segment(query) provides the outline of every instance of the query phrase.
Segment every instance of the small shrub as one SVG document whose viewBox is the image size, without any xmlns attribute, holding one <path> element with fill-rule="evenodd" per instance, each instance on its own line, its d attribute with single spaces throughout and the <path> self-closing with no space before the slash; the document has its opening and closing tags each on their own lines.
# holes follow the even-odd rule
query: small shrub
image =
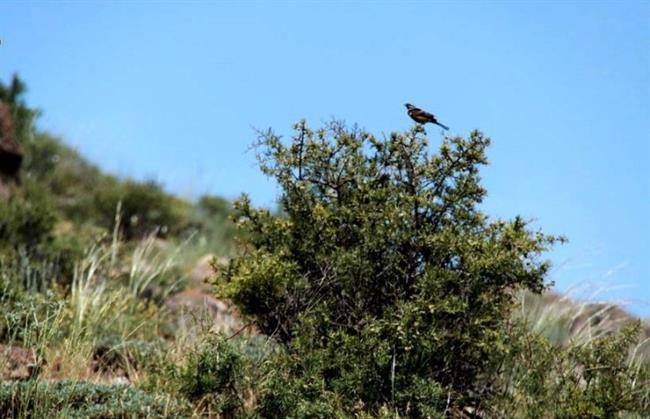
<svg viewBox="0 0 650 419">
<path fill-rule="evenodd" d="M 92 237 L 75 231 L 68 234 L 56 234 L 56 224 L 59 218 L 51 198 L 41 187 L 28 180 L 20 194 L 13 196 L 6 204 L 0 205 L 0 264 L 5 272 L 5 276 L 14 275 L 16 280 L 25 288 L 41 292 L 54 283 L 67 287 L 71 284 L 75 263 L 83 256 L 84 248 L 92 241 Z"/>
<path fill-rule="evenodd" d="M 119 385 L 104 385 L 75 381 L 44 382 L 32 381 L 0 384 L 0 411 L 6 417 L 27 418 L 31 417 L 74 418 L 121 418 L 154 417 L 160 418 L 189 417 L 191 412 L 184 406 L 176 401 L 164 396 L 149 394 L 129 386 Z"/>
<path fill-rule="evenodd" d="M 32 124 L 40 112 L 27 106 L 23 98 L 27 90 L 27 86 L 18 75 L 14 74 L 10 82 L 6 84 L 0 81 L 0 101 L 10 106 L 11 114 L 11 118 L 13 122 L 14 132 L 16 139 L 19 143 L 24 143 L 32 128 Z"/>
<path fill-rule="evenodd" d="M 208 195 L 205 195 L 199 198 L 197 205 L 198 210 L 202 212 L 205 217 L 217 217 L 223 219 L 227 218 L 231 213 L 233 208 L 231 202 L 221 197 Z"/>
<path fill-rule="evenodd" d="M 231 415 L 243 406 L 243 390 L 241 382 L 244 376 L 244 368 L 242 356 L 236 348 L 222 337 L 210 335 L 188 354 L 186 361 L 180 368 L 174 371 L 179 393 L 200 407 L 199 410 L 206 410 L 227 415 Z"/>
<path fill-rule="evenodd" d="M 0 248 L 25 248 L 30 250 L 53 240 L 52 231 L 57 218 L 54 208 L 46 192 L 35 184 L 27 183 L 21 196 L 12 196 L 8 203 L 0 205 Z"/>
<path fill-rule="evenodd" d="M 501 397 L 484 407 L 495 416 L 538 417 L 614 417 L 624 414 L 646 417 L 650 414 L 650 364 L 645 360 L 636 358 L 632 351 L 638 341 L 640 323 L 631 324 L 619 332 L 599 336 L 585 342 L 577 342 L 565 347 L 553 344 L 545 336 L 529 332 L 525 324 L 515 323 L 511 331 L 511 340 L 508 344 L 509 352 L 500 365 L 502 376 L 492 384 L 501 390 Z"/>
<path fill-rule="evenodd" d="M 199 257 L 207 253 L 211 253 L 217 255 L 227 255 L 231 253 L 233 240 L 234 240 L 237 230 L 235 225 L 230 218 L 233 213 L 232 203 L 224 198 L 215 196 L 205 195 L 200 198 L 196 204 L 191 218 L 193 226 L 197 234 L 195 244 L 198 245 L 196 250 L 200 252 Z"/>
<path fill-rule="evenodd" d="M 93 358 L 97 363 L 96 368 L 103 373 L 112 373 L 120 371 L 127 373 L 136 370 L 146 370 L 157 358 L 162 351 L 164 351 L 166 346 L 162 339 L 143 340 L 139 339 L 130 340 L 120 336 L 115 335 L 113 336 L 106 336 L 96 343 L 93 354 Z"/>
<path fill-rule="evenodd" d="M 160 185 L 152 181 L 143 183 L 130 180 L 122 182 L 110 182 L 96 191 L 94 204 L 99 214 L 99 224 L 108 229 L 112 228 L 115 221 L 115 212 L 119 202 L 122 221 L 121 228 L 124 238 L 128 240 L 136 238 L 141 238 L 156 231 L 162 235 L 177 234 L 185 229 L 189 222 L 189 204 L 164 192 Z"/>
</svg>

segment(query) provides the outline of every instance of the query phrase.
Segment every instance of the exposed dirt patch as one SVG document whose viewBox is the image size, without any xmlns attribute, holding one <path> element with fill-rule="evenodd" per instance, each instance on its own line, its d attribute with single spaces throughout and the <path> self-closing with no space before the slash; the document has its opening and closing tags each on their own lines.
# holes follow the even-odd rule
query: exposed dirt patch
<svg viewBox="0 0 650 419">
<path fill-rule="evenodd" d="M 28 379 L 34 375 L 36 371 L 36 355 L 33 349 L 16 346 L 0 345 L 0 379 L 5 380 L 21 380 Z"/>
</svg>

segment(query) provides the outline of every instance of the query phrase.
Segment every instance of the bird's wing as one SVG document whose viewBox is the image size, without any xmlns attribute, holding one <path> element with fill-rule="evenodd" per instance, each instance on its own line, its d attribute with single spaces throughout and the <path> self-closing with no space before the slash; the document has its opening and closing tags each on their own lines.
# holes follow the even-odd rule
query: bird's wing
<svg viewBox="0 0 650 419">
<path fill-rule="evenodd" d="M 428 112 L 421 109 L 418 109 L 414 111 L 418 114 L 417 115 L 431 120 L 435 120 L 435 116 L 432 114 Z"/>
</svg>

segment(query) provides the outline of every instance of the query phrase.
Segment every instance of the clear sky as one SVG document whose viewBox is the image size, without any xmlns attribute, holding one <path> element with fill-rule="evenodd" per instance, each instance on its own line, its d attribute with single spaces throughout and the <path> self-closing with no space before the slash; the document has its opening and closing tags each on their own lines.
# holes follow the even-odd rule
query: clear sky
<svg viewBox="0 0 650 419">
<path fill-rule="evenodd" d="M 457 135 L 467 135 L 474 127 L 482 130 L 495 141 L 488 153 L 492 164 L 482 172 L 489 193 L 484 210 L 497 217 L 525 216 L 547 232 L 566 234 L 571 241 L 548 255 L 556 264 L 551 276 L 561 291 L 586 282 L 590 287 L 612 289 L 600 297 L 624 299 L 636 313 L 650 314 L 650 2 L 431 3 L 417 2 L 200 2 L 182 3 L 68 2 L 2 2 L 0 6 L 0 77 L 5 81 L 17 71 L 29 85 L 28 103 L 45 111 L 38 125 L 59 135 L 103 168 L 127 176 L 159 180 L 170 190 L 191 198 L 207 192 L 233 198 L 246 191 L 258 205 L 272 205 L 279 190 L 256 170 L 254 156 L 246 150 L 254 138 L 253 128 L 271 128 L 288 135 L 292 123 L 303 117 L 315 126 L 335 116 L 378 134 L 407 129 L 412 123 L 405 115 L 403 104 L 408 101 L 434 112 Z M 440 138 L 438 129 L 428 129 L 433 138 Z"/>
</svg>

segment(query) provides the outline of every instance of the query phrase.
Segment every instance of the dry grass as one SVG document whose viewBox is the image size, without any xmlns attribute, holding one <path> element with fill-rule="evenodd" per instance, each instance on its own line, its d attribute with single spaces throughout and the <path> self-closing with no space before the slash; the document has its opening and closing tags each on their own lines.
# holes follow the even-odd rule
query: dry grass
<svg viewBox="0 0 650 419">
<path fill-rule="evenodd" d="M 587 285 L 582 287 L 571 289 L 562 295 L 552 292 L 548 292 L 542 295 L 538 295 L 527 292 L 520 292 L 517 297 L 519 302 L 518 308 L 513 314 L 516 318 L 523 319 L 531 331 L 538 333 L 548 338 L 552 343 L 564 346 L 586 344 L 595 339 L 617 332 L 630 323 L 639 319 L 621 308 L 617 302 L 598 301 L 589 298 L 606 292 L 606 289 L 593 289 Z M 639 343 L 631 353 L 632 358 L 650 362 L 650 325 L 647 320 L 643 320 L 641 328 Z"/>
</svg>

